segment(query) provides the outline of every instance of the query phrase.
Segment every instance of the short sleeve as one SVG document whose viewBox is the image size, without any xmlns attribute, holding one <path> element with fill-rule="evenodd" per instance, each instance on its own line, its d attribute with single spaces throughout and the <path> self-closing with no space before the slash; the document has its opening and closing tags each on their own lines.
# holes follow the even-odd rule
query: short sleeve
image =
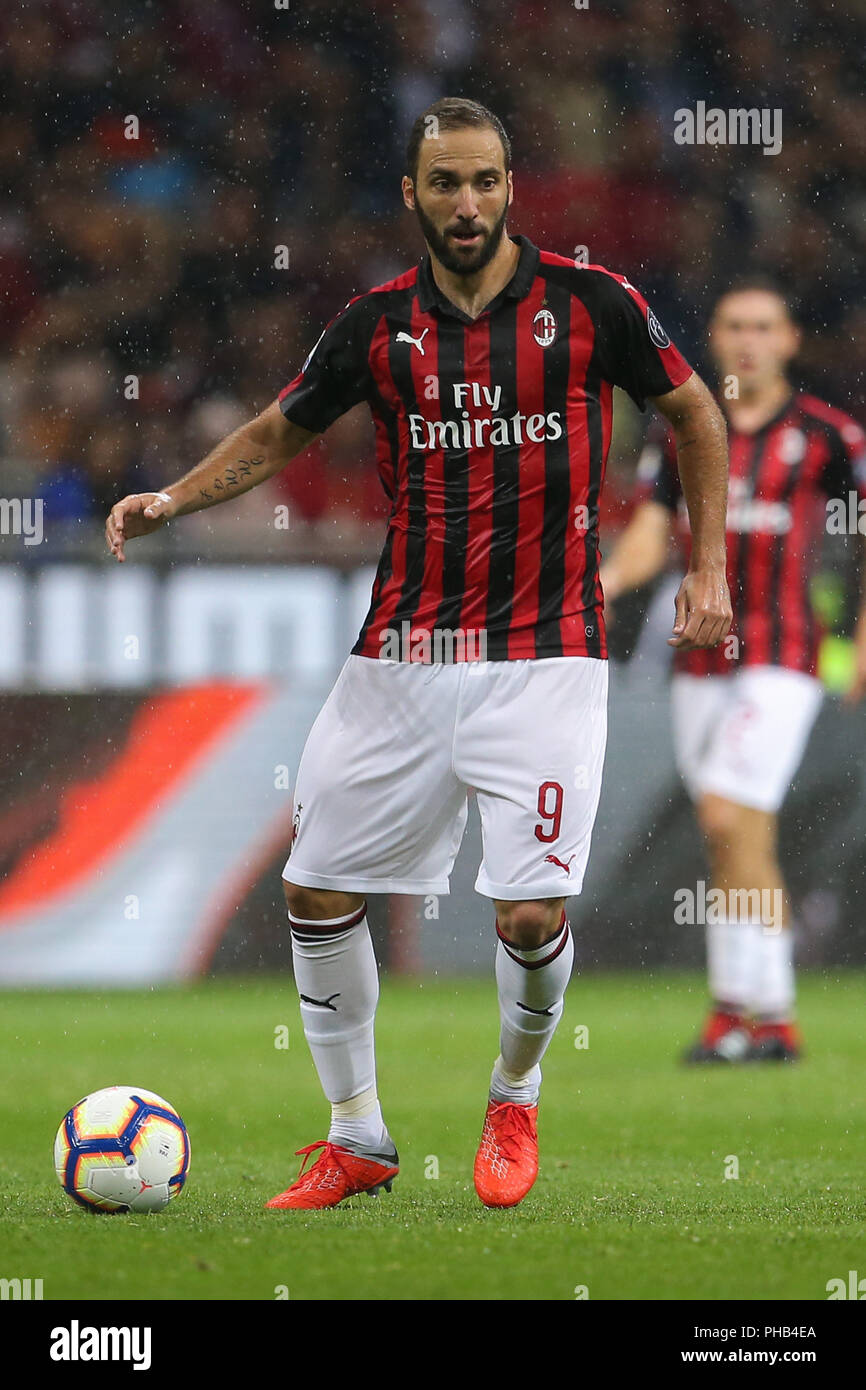
<svg viewBox="0 0 866 1390">
<path fill-rule="evenodd" d="M 283 388 L 278 397 L 280 408 L 288 420 L 316 433 L 321 433 L 343 414 L 368 397 L 370 376 L 367 354 L 361 339 L 358 301 L 352 300 L 328 323 L 296 376 Z"/>
<path fill-rule="evenodd" d="M 603 372 L 607 380 L 627 391 L 640 410 L 645 410 L 647 398 L 666 394 L 685 382 L 692 374 L 692 369 L 673 344 L 649 305 L 625 277 L 601 270 L 596 322 L 597 346 Z"/>
<path fill-rule="evenodd" d="M 822 486 L 829 497 L 838 497 L 850 492 L 857 492 L 860 499 L 866 499 L 866 433 L 858 423 L 849 417 L 842 417 L 840 422 L 833 425 L 830 453 L 822 477 Z"/>
</svg>

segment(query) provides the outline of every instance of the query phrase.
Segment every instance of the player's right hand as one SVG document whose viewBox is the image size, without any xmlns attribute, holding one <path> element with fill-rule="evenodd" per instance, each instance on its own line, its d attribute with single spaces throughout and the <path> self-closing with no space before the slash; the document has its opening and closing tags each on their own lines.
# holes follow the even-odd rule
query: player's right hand
<svg viewBox="0 0 866 1390">
<path fill-rule="evenodd" d="M 106 521 L 105 534 L 109 550 L 119 562 L 125 561 L 124 546 L 126 541 L 155 531 L 177 512 L 177 505 L 165 495 L 152 492 L 128 495 L 113 507 Z"/>
<path fill-rule="evenodd" d="M 675 597 L 675 620 L 672 637 L 667 640 L 669 645 L 683 651 L 714 647 L 729 633 L 733 618 L 732 606 L 724 567 L 707 566 L 687 572 Z"/>
</svg>

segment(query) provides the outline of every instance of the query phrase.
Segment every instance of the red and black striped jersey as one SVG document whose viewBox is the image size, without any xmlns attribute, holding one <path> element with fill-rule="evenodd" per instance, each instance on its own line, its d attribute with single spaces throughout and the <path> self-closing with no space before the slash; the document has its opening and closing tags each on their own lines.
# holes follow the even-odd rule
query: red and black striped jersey
<svg viewBox="0 0 866 1390">
<path fill-rule="evenodd" d="M 810 395 L 792 392 L 777 414 L 760 429 L 747 434 L 729 426 L 730 471 L 727 516 L 727 574 L 734 614 L 731 632 L 738 643 L 674 654 L 676 669 L 692 674 L 729 674 L 741 665 L 774 665 L 815 674 L 821 630 L 810 597 L 810 585 L 821 558 L 821 542 L 834 508 L 858 515 L 860 501 L 866 498 L 866 434 L 852 418 Z M 690 531 L 679 479 L 672 432 L 659 421 L 651 432 L 638 464 L 638 500 L 656 500 L 677 516 L 679 536 L 685 545 Z"/>
<path fill-rule="evenodd" d="M 406 273 L 349 301 L 329 323 L 298 374 L 278 396 L 286 418 L 318 433 L 360 401 L 373 412 L 379 475 L 391 505 L 387 532 L 372 591 L 371 603 L 352 653 L 414 660 L 507 659 L 607 655 L 599 579 L 598 507 L 611 435 L 613 386 L 623 387 L 643 410 L 647 398 L 666 394 L 692 373 L 642 297 L 623 276 L 540 250 L 524 236 L 514 236 L 521 253 L 511 280 L 474 321 L 446 298 L 435 282 L 428 256 Z"/>
</svg>

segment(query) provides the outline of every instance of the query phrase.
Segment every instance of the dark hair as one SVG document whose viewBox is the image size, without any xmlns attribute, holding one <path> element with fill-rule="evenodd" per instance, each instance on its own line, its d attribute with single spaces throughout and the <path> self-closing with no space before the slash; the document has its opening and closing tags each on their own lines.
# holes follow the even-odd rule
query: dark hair
<svg viewBox="0 0 866 1390">
<path fill-rule="evenodd" d="M 713 313 L 723 300 L 733 295 L 753 291 L 759 291 L 771 294 L 781 301 L 790 319 L 795 322 L 796 318 L 795 308 L 790 294 L 779 280 L 768 274 L 756 273 L 751 275 L 747 274 L 738 277 L 721 288 L 715 297 Z"/>
<path fill-rule="evenodd" d="M 410 132 L 406 153 L 407 172 L 414 182 L 416 178 L 422 141 L 430 130 L 451 130 L 469 127 L 489 127 L 496 133 L 502 143 L 506 173 L 511 167 L 511 144 L 504 127 L 498 117 L 486 107 L 473 100 L 465 98 L 446 97 L 436 101 L 417 117 Z"/>
</svg>

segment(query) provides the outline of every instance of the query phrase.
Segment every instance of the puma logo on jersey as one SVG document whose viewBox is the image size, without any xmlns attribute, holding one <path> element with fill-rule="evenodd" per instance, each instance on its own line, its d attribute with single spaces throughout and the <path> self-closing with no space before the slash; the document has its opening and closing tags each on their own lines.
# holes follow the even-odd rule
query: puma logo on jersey
<svg viewBox="0 0 866 1390">
<path fill-rule="evenodd" d="M 423 357 L 424 354 L 423 339 L 429 331 L 429 326 L 423 330 L 419 338 L 414 338 L 409 334 L 402 331 L 397 334 L 396 343 L 405 342 L 413 344 L 420 352 Z"/>
<path fill-rule="evenodd" d="M 561 861 L 558 857 L 552 854 L 547 854 L 545 858 L 544 862 L 550 862 L 554 863 L 561 868 L 568 874 L 570 874 L 570 864 L 574 857 L 573 853 L 566 862 Z"/>
</svg>

